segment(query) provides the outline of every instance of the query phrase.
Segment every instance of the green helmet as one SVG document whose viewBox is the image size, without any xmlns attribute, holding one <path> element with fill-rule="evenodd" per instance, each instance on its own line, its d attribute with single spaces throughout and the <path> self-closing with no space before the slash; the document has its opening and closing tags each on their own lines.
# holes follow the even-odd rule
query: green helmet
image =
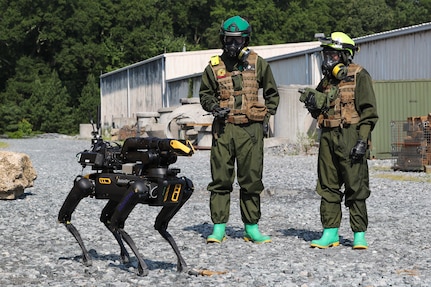
<svg viewBox="0 0 431 287">
<path fill-rule="evenodd" d="M 237 36 L 246 37 L 250 38 L 251 34 L 251 26 L 246 20 L 239 16 L 233 16 L 222 23 L 220 30 L 220 35 L 223 36 Z"/>
<path fill-rule="evenodd" d="M 319 36 L 319 40 L 322 42 L 321 47 L 326 48 L 331 48 L 335 50 L 343 51 L 347 51 L 352 58 L 354 57 L 355 52 L 359 50 L 355 43 L 349 36 L 342 32 L 333 32 L 330 38 L 320 37 Z"/>
<path fill-rule="evenodd" d="M 240 52 L 244 47 L 248 46 L 250 40 L 251 34 L 251 26 L 246 20 L 239 16 L 235 16 L 230 18 L 223 22 L 220 28 L 220 40 L 223 46 L 223 50 L 228 53 L 230 57 L 234 57 L 238 56 Z M 232 37 L 242 37 L 242 41 L 240 43 L 236 43 L 231 41 L 226 41 Z"/>
</svg>

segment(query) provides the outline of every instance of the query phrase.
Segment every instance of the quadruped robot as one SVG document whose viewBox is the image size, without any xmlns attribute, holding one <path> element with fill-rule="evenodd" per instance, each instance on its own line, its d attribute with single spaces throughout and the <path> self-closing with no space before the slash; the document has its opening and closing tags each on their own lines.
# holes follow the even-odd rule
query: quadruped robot
<svg viewBox="0 0 431 287">
<path fill-rule="evenodd" d="M 103 140 L 99 134 L 99 126 L 96 130 L 93 123 L 91 149 L 80 152 L 77 156 L 79 162 L 83 168 L 89 166 L 94 172 L 84 175 L 78 175 L 75 179 L 71 190 L 65 200 L 58 214 L 58 221 L 64 225 L 77 241 L 83 253 L 83 262 L 87 267 L 92 265 L 91 258 L 78 231 L 71 222 L 72 214 L 82 199 L 89 197 L 108 201 L 102 211 L 100 219 L 114 236 L 120 247 L 120 256 L 123 263 L 130 263 L 130 257 L 124 242 L 130 247 L 138 262 L 138 275 L 143 276 L 148 275 L 148 268 L 131 237 L 124 229 L 125 222 L 127 218 L 137 204 L 146 204 L 150 206 L 163 206 L 156 218 L 154 227 L 171 246 L 178 258 L 177 271 L 187 271 L 187 264 L 181 255 L 175 240 L 167 230 L 170 221 L 190 197 L 194 190 L 193 182 L 185 177 L 179 177 L 180 169 L 168 167 L 177 161 L 177 156 L 190 156 L 195 152 L 192 144 L 186 140 L 170 139 L 150 137 L 143 138 L 137 137 L 127 138 L 122 145 Z"/>
</svg>

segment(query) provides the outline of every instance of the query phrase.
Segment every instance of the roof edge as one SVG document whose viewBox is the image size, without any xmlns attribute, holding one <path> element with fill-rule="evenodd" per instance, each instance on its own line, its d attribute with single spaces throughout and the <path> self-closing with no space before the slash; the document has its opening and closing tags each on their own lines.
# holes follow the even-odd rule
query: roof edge
<svg viewBox="0 0 431 287">
<path fill-rule="evenodd" d="M 396 29 L 378 33 L 373 34 L 356 38 L 352 39 L 358 44 L 371 41 L 372 41 L 399 36 L 405 35 L 406 34 L 415 33 L 423 31 L 431 30 L 431 22 L 428 22 L 411 26 Z"/>
</svg>

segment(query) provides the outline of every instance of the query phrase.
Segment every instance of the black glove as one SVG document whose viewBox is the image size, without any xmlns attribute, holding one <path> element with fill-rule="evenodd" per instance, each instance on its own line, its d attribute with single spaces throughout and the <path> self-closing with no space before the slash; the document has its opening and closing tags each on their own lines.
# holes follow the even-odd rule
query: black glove
<svg viewBox="0 0 431 287">
<path fill-rule="evenodd" d="M 315 94 L 314 90 L 308 88 L 306 89 L 300 89 L 297 91 L 301 94 L 300 99 L 300 101 L 304 103 L 306 108 L 309 109 L 316 109 L 317 107 L 316 101 Z"/>
<path fill-rule="evenodd" d="M 360 139 L 359 139 L 355 145 L 351 150 L 350 153 L 350 157 L 352 161 L 352 163 L 356 163 L 360 161 L 364 156 L 367 150 L 367 141 Z"/>
<path fill-rule="evenodd" d="M 226 107 L 224 108 L 222 108 L 218 106 L 217 107 L 213 109 L 212 113 L 215 118 L 220 119 L 225 119 L 229 113 L 230 111 L 230 109 Z"/>
<path fill-rule="evenodd" d="M 265 122 L 263 122 L 263 134 L 264 138 L 267 138 L 269 134 L 269 124 Z"/>
<path fill-rule="evenodd" d="M 304 103 L 305 108 L 307 108 L 310 112 L 311 113 L 319 112 L 323 111 L 327 109 L 327 96 L 326 94 L 310 88 L 306 88 L 304 89 L 300 89 L 297 91 L 301 94 L 299 100 Z"/>
</svg>

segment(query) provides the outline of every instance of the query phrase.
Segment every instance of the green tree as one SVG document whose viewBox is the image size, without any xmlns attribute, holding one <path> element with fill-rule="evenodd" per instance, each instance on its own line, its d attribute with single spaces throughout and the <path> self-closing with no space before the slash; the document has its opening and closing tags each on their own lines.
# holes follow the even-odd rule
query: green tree
<svg viewBox="0 0 431 287">
<path fill-rule="evenodd" d="M 431 21 L 431 0 L 413 1 L 397 1 L 392 1 L 394 2 L 391 6 L 394 15 L 393 20 L 390 26 L 393 27 L 404 27 L 421 23 Z"/>
<path fill-rule="evenodd" d="M 79 123 L 89 123 L 92 118 L 95 122 L 98 116 L 97 113 L 98 107 L 100 104 L 100 91 L 95 77 L 90 74 L 87 79 L 87 83 L 84 87 L 82 91 L 81 95 L 79 99 L 79 106 L 78 111 L 74 114 L 79 117 L 75 120 Z"/>
<path fill-rule="evenodd" d="M 54 70 L 49 78 L 44 80 L 38 79 L 34 82 L 34 92 L 29 99 L 23 103 L 23 107 L 27 112 L 30 118 L 29 122 L 32 124 L 34 129 L 50 133 L 61 133 L 68 134 L 77 132 L 79 128 L 75 124 L 72 109 L 69 104 L 69 96 L 66 89 L 62 84 L 56 72 Z"/>
<path fill-rule="evenodd" d="M 177 0 L 166 0 L 164 1 L 158 1 L 157 8 L 160 11 L 167 11 L 167 15 L 172 21 L 173 36 L 176 38 L 185 40 L 181 43 L 186 45 L 187 50 L 196 50 L 202 47 L 201 41 L 204 39 L 203 34 L 205 30 L 210 23 L 209 21 L 211 9 L 209 9 L 213 1 L 203 0 L 183 0 L 179 6 Z"/>
<path fill-rule="evenodd" d="M 2 133 L 7 132 L 12 132 L 18 130 L 18 124 L 22 119 L 26 119 L 30 121 L 31 111 L 25 110 L 22 105 L 35 93 L 35 87 L 34 83 L 40 76 L 45 77 L 50 71 L 49 67 L 41 60 L 35 60 L 26 56 L 24 56 L 17 60 L 15 71 L 16 70 L 15 74 L 6 81 L 6 89 L 0 95 L 0 121 L 0 130 Z"/>
<path fill-rule="evenodd" d="M 390 8 L 386 5 L 385 0 L 369 0 L 355 1 L 347 0 L 345 4 L 345 10 L 349 12 L 342 18 L 340 23 L 337 23 L 337 28 L 353 37 L 357 37 L 375 33 L 382 31 L 389 30 L 391 25 L 393 22 L 393 14 Z"/>
<path fill-rule="evenodd" d="M 285 20 L 280 28 L 284 33 L 283 41 L 289 43 L 305 41 L 314 41 L 314 33 L 325 32 L 323 28 L 331 26 L 334 19 L 330 16 L 334 8 L 328 5 L 328 1 L 320 0 L 315 1 L 293 1 L 289 3 L 285 11 Z M 330 27 L 329 30 L 333 30 Z"/>
<path fill-rule="evenodd" d="M 21 110 L 19 106 L 15 105 L 12 103 L 10 104 L 6 102 L 5 104 L 1 104 L 0 107 L 0 133 L 3 134 L 12 132 L 16 132 L 19 128 L 19 123 L 23 118 L 19 115 L 21 114 Z"/>
<path fill-rule="evenodd" d="M 87 113 L 93 113 L 98 103 L 98 84 L 97 77 L 101 74 L 165 53 L 182 51 L 184 46 L 189 50 L 220 48 L 219 31 L 222 21 L 234 15 L 240 15 L 249 20 L 253 30 L 250 44 L 255 46 L 306 41 L 312 41 L 316 32 L 342 31 L 356 37 L 431 21 L 431 0 L 414 1 L 410 0 L 340 0 L 336 2 L 328 0 L 310 0 L 274 1 L 254 0 L 245 1 L 222 0 L 217 1 L 203 0 L 183 0 L 179 6 L 177 0 L 49 0 L 0 0 L 0 129 L 0 133 L 17 131 L 19 123 L 28 120 L 36 132 L 75 132 L 80 122 L 87 118 Z"/>
</svg>

